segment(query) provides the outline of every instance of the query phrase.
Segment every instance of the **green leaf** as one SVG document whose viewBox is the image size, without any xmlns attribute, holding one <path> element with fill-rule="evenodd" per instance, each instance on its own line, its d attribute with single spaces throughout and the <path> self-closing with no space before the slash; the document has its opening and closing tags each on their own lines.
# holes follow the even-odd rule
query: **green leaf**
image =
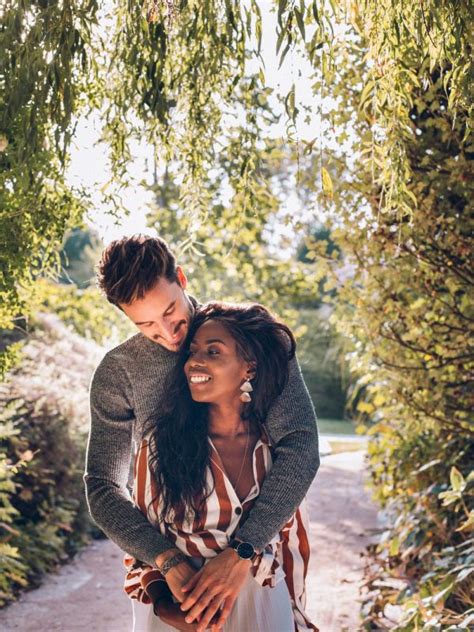
<svg viewBox="0 0 474 632">
<path fill-rule="evenodd" d="M 279 64 L 278 68 L 280 69 L 287 54 L 291 46 L 292 42 L 292 38 L 291 33 L 288 38 L 288 40 L 287 44 L 280 57 Z"/>
<path fill-rule="evenodd" d="M 320 25 L 320 21 L 318 9 L 317 4 L 317 0 L 313 0 L 311 7 L 312 7 L 312 12 L 315 20 L 318 25 Z"/>
<path fill-rule="evenodd" d="M 284 38 L 287 33 L 287 30 L 283 28 L 282 27 L 280 31 L 278 34 L 276 45 L 276 54 L 278 54 L 280 50 Z"/>
<path fill-rule="evenodd" d="M 278 23 L 282 28 L 282 17 L 288 3 L 288 0 L 279 0 L 278 7 L 278 13 L 277 15 Z"/>
<path fill-rule="evenodd" d="M 294 8 L 294 12 L 297 24 L 301 34 L 303 41 L 305 41 L 305 30 L 304 17 L 303 15 L 298 8 Z"/>
</svg>

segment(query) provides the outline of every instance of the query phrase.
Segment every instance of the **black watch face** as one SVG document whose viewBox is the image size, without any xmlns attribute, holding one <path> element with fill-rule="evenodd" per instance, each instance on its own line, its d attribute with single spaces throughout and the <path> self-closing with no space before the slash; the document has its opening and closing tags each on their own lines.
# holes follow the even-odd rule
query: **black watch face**
<svg viewBox="0 0 474 632">
<path fill-rule="evenodd" d="M 255 550 L 254 552 L 254 547 L 249 543 L 240 543 L 237 548 L 238 555 L 243 559 L 250 559 L 253 557 Z"/>
</svg>

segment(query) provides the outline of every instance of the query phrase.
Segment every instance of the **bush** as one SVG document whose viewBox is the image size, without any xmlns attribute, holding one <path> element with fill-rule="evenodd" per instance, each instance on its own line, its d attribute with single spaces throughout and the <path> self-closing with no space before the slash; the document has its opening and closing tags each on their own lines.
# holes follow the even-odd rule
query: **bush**
<svg viewBox="0 0 474 632">
<path fill-rule="evenodd" d="M 471 419 L 473 406 L 473 321 L 472 232 L 469 228 L 470 201 L 473 197 L 472 174 L 472 143 L 466 134 L 470 113 L 461 109 L 450 114 L 442 74 L 436 69 L 427 85 L 413 90 L 410 116 L 414 130 L 413 141 L 406 147 L 406 159 L 411 175 L 407 185 L 418 206 L 411 215 L 380 209 L 376 196 L 364 223 L 351 223 L 342 237 L 357 272 L 340 293 L 340 311 L 334 321 L 340 331 L 354 340 L 353 369 L 359 379 L 352 394 L 372 436 L 369 453 L 374 495 L 385 510 L 390 521 L 375 551 L 373 570 L 367 583 L 371 590 L 365 611 L 367 629 L 428 630 L 465 629 L 472 625 L 474 563 L 472 469 L 474 461 L 474 445 Z M 389 615 L 398 612 L 395 629 Z"/>
<path fill-rule="evenodd" d="M 74 284 L 68 285 L 54 283 L 46 279 L 38 279 L 34 289 L 34 294 L 31 298 L 33 313 L 42 312 L 53 313 L 63 322 L 75 332 L 85 339 L 94 341 L 99 344 L 108 347 L 114 346 L 130 335 L 136 332 L 135 328 L 121 311 L 106 301 L 97 288 L 91 287 L 84 289 L 79 289 Z M 31 323 L 34 328 L 36 320 L 33 316 Z"/>
<path fill-rule="evenodd" d="M 72 332 L 54 316 L 42 315 L 37 318 L 36 330 L 22 349 L 23 360 L 21 367 L 10 374 L 6 383 L 0 387 L 1 415 L 2 426 L 0 456 L 0 513 L 2 530 L 0 537 L 0 606 L 12 600 L 21 588 L 36 585 L 44 574 L 72 555 L 86 542 L 95 529 L 89 519 L 82 480 L 88 424 L 88 387 L 93 370 L 103 350 L 94 343 L 84 340 Z"/>
</svg>

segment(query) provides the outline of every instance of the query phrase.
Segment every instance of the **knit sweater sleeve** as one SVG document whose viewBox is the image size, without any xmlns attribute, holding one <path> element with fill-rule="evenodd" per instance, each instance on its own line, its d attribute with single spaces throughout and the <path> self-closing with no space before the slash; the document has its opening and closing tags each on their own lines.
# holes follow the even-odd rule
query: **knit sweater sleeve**
<svg viewBox="0 0 474 632">
<path fill-rule="evenodd" d="M 236 535 L 240 539 L 251 543 L 261 551 L 279 531 L 295 512 L 302 501 L 317 472 L 320 463 L 317 425 L 315 412 L 297 360 L 295 357 L 289 364 L 289 380 L 284 390 L 270 410 L 265 424 L 274 447 L 274 460 L 272 468 L 265 478 L 260 494 L 246 521 Z"/>
<path fill-rule="evenodd" d="M 132 456 L 134 415 L 131 399 L 131 391 L 127 376 L 118 359 L 107 354 L 95 372 L 90 389 L 91 423 L 87 449 L 85 479 L 87 501 L 91 516 L 104 533 L 124 551 L 154 567 L 156 556 L 174 546 L 146 518 L 133 503 L 127 486 Z"/>
</svg>

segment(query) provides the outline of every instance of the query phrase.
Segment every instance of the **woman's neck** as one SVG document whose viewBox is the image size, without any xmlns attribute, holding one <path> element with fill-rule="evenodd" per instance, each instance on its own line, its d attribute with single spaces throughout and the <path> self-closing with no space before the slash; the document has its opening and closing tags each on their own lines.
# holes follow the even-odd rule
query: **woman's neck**
<svg viewBox="0 0 474 632">
<path fill-rule="evenodd" d="M 240 433 L 247 432 L 248 426 L 246 422 L 241 417 L 241 406 L 233 402 L 222 404 L 211 404 L 209 407 L 209 436 L 217 438 L 233 438 Z"/>
</svg>

